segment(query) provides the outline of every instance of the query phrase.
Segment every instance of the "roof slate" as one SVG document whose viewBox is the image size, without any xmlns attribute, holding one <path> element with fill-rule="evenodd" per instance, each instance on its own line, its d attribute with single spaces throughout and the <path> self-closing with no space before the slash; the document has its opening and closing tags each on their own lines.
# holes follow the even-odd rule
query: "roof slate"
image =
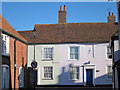
<svg viewBox="0 0 120 90">
<path fill-rule="evenodd" d="M 33 32 L 33 30 L 25 31 L 19 31 L 19 32 L 24 38 L 28 40 L 28 43 L 39 43 L 43 44 L 50 43 L 96 43 L 105 42 L 109 42 L 111 36 L 118 31 L 118 25 L 114 23 L 64 23 L 60 24 L 35 24 L 36 35 L 34 39 Z"/>
</svg>

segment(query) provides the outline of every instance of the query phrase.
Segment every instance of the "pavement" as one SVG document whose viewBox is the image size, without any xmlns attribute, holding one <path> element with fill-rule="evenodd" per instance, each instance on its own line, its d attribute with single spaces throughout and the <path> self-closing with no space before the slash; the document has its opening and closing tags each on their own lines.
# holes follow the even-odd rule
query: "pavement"
<svg viewBox="0 0 120 90">
<path fill-rule="evenodd" d="M 113 90 L 112 87 L 107 87 L 103 86 L 99 87 L 101 86 L 91 87 L 93 86 L 89 87 L 76 87 L 72 86 L 74 87 L 38 87 L 33 90 L 67 90 L 65 89 L 72 90 Z"/>
</svg>

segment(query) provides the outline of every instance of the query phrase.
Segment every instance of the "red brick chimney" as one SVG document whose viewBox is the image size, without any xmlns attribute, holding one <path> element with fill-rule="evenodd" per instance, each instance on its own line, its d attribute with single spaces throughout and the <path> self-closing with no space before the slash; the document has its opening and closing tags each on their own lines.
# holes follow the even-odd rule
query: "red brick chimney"
<svg viewBox="0 0 120 90">
<path fill-rule="evenodd" d="M 115 23 L 116 21 L 116 17 L 113 12 L 111 16 L 110 12 L 108 12 L 108 22 Z"/>
<path fill-rule="evenodd" d="M 64 8 L 63 10 L 61 5 L 60 8 L 60 9 L 58 13 L 58 23 L 66 23 L 67 14 L 66 10 L 66 6 L 64 4 Z"/>
</svg>

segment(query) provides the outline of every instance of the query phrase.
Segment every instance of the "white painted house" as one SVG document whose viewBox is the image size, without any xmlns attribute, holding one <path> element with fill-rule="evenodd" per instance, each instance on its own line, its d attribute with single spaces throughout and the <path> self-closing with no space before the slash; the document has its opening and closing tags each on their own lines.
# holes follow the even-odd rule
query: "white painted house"
<svg viewBox="0 0 120 90">
<path fill-rule="evenodd" d="M 110 15 L 110 12 L 108 18 L 108 22 L 104 23 L 65 23 L 67 14 L 66 10 L 66 6 L 64 6 L 64 10 L 63 11 L 61 6 L 60 8 L 59 15 L 59 23 L 57 24 L 35 24 L 34 30 L 36 31 L 36 35 L 37 36 L 33 37 L 33 30 L 29 31 L 19 31 L 19 32 L 24 38 L 28 40 L 29 45 L 28 46 L 28 67 L 31 67 L 31 63 L 34 59 L 34 50 L 35 52 L 35 59 L 38 63 L 37 72 L 38 70 L 37 79 L 37 85 L 85 85 L 83 86 L 90 85 L 112 85 L 112 61 L 111 52 L 109 44 L 110 37 L 116 32 L 117 32 L 117 25 L 115 22 L 115 18 L 114 14 Z M 35 45 L 35 51 L 34 48 L 34 43 Z"/>
<path fill-rule="evenodd" d="M 89 84 L 98 85 L 111 84 L 112 82 L 112 61 L 109 57 L 110 53 L 108 47 L 109 47 L 109 43 L 80 43 L 76 44 L 65 44 L 60 46 L 60 66 L 61 70 L 60 83 L 62 85 L 84 85 Z M 64 54 L 61 53 L 65 52 L 64 53 Z"/>
</svg>

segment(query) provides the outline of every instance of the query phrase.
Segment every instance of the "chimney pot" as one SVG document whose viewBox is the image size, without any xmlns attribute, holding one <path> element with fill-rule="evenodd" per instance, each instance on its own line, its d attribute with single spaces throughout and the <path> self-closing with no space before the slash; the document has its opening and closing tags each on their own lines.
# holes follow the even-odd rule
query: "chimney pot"
<svg viewBox="0 0 120 90">
<path fill-rule="evenodd" d="M 114 16 L 114 13 L 112 13 L 112 16 Z"/>
<path fill-rule="evenodd" d="M 66 11 L 66 5 L 64 5 L 64 11 Z"/>
<path fill-rule="evenodd" d="M 60 11 L 62 11 L 62 6 L 60 6 Z"/>
<path fill-rule="evenodd" d="M 110 12 L 108 12 L 108 16 L 110 16 Z"/>
</svg>

